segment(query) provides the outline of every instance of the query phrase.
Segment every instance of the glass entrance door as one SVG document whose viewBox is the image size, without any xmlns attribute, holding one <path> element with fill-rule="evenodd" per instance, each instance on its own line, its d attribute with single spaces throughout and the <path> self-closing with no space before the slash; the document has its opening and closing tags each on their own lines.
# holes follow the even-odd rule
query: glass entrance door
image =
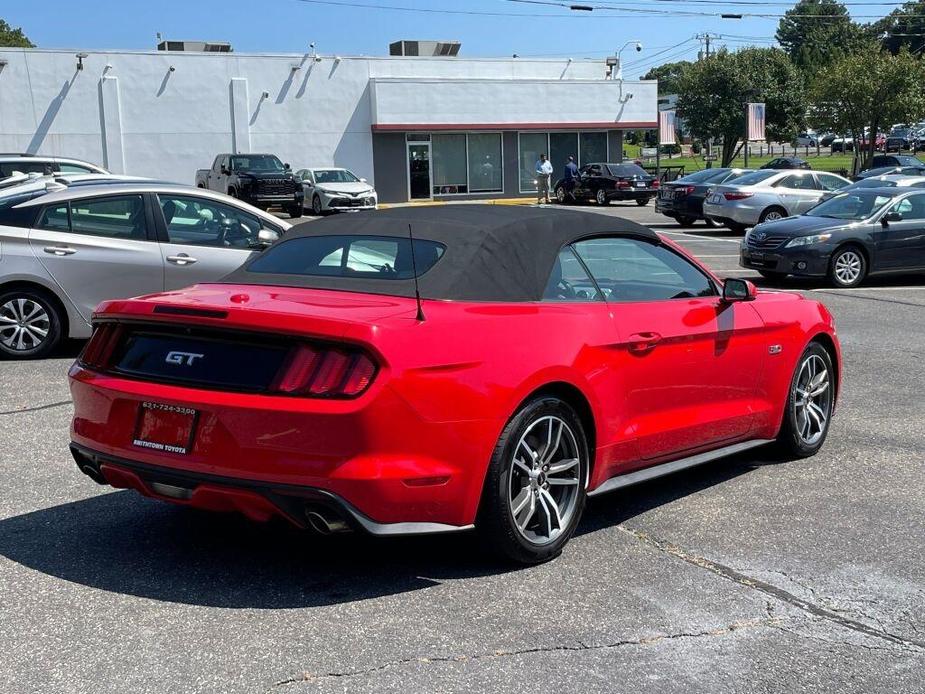
<svg viewBox="0 0 925 694">
<path fill-rule="evenodd" d="M 432 199 L 431 168 L 431 146 L 429 142 L 407 143 L 409 196 L 409 200 Z"/>
</svg>

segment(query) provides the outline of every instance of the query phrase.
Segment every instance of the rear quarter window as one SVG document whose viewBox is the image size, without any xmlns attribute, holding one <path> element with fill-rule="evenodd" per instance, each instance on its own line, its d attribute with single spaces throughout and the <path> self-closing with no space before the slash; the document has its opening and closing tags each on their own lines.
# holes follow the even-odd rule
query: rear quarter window
<svg viewBox="0 0 925 694">
<path fill-rule="evenodd" d="M 7 197 L 0 199 L 0 226 L 6 226 L 24 228 L 31 228 L 35 221 L 38 211 L 37 207 L 31 207 L 15 209 L 16 206 L 27 201 L 44 194 L 44 191 L 35 191 L 29 193 Z"/>
<path fill-rule="evenodd" d="M 247 272 L 266 274 L 338 277 L 395 280 L 412 279 L 415 275 L 413 269 L 416 265 L 418 277 L 429 270 L 442 258 L 445 251 L 444 244 L 415 238 L 413 249 L 415 254 L 413 259 L 410 239 L 398 237 L 354 235 L 333 235 L 304 237 L 282 241 L 266 251 L 247 267 Z"/>
</svg>

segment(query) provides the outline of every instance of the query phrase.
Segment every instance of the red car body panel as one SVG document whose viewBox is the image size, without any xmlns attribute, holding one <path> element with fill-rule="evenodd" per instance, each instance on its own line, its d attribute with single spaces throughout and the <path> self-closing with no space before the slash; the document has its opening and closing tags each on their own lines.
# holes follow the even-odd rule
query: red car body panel
<svg viewBox="0 0 925 694">
<path fill-rule="evenodd" d="M 822 305 L 791 293 L 759 292 L 753 301 L 728 303 L 717 297 L 634 303 L 483 303 L 424 300 L 425 321 L 417 321 L 414 299 L 325 290 L 218 284 L 101 304 L 95 318 L 128 322 L 184 324 L 329 340 L 361 346 L 378 361 L 379 371 L 368 390 L 355 399 L 338 400 L 209 390 L 128 378 L 74 364 L 69 375 L 75 410 L 71 436 L 77 446 L 112 458 L 101 470 L 108 483 L 166 499 L 118 461 L 125 460 L 204 476 L 331 492 L 377 523 L 425 522 L 467 527 L 475 520 L 488 463 L 503 428 L 521 403 L 540 388 L 564 389 L 585 403 L 594 451 L 589 492 L 616 475 L 749 439 L 773 439 L 779 430 L 795 362 L 811 339 L 821 338 L 841 364 L 832 318 Z M 187 455 L 147 450 L 132 444 L 140 403 L 150 401 L 196 408 L 200 416 L 194 445 Z M 258 493 L 205 483 L 185 503 L 211 509 L 237 509 L 258 520 L 280 511 Z M 221 311 L 223 318 L 155 314 L 154 307 L 164 305 Z"/>
</svg>

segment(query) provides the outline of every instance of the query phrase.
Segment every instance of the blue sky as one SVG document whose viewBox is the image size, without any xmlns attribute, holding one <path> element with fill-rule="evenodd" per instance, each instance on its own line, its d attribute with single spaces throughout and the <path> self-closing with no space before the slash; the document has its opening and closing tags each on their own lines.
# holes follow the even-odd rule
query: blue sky
<svg viewBox="0 0 925 694">
<path fill-rule="evenodd" d="M 634 77 L 663 61 L 695 58 L 701 45 L 691 37 L 707 31 L 724 37 L 716 43 L 734 48 L 749 44 L 770 45 L 777 25 L 776 18 L 749 18 L 728 21 L 715 16 L 639 16 L 638 9 L 713 13 L 730 12 L 780 14 L 790 7 L 786 0 L 762 2 L 758 0 L 728 0 L 728 4 L 708 4 L 714 0 L 687 2 L 670 0 L 573 0 L 600 7 L 592 12 L 573 12 L 557 6 L 505 0 L 329 0 L 330 4 L 314 0 L 40 0 L 29 2 L 6 0 L 0 3 L 0 18 L 20 27 L 40 47 L 101 49 L 106 48 L 153 49 L 157 31 L 168 38 L 228 40 L 238 52 L 302 52 L 313 40 L 321 53 L 352 55 L 386 54 L 389 41 L 400 39 L 460 39 L 464 56 L 498 56 L 603 57 L 629 40 L 641 40 L 645 49 L 639 54 L 624 53 L 625 77 Z M 861 5 L 852 8 L 857 15 L 884 14 L 899 3 L 875 6 Z M 385 9 L 380 6 L 406 7 L 421 10 L 454 10 L 460 14 Z M 346 1 L 379 7 L 335 6 Z M 623 10 L 603 10 L 604 5 L 620 5 Z M 509 14 L 514 16 L 467 14 L 463 12 Z"/>
</svg>

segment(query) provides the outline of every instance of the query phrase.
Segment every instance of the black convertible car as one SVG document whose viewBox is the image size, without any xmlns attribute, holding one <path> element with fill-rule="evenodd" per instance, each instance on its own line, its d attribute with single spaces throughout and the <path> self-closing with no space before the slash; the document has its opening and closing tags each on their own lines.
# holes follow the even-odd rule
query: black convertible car
<svg viewBox="0 0 925 694">
<path fill-rule="evenodd" d="M 579 168 L 579 180 L 571 185 L 564 178 L 557 181 L 554 187 L 556 199 L 563 204 L 594 199 L 599 205 L 606 205 L 613 200 L 635 200 L 638 205 L 645 206 L 659 191 L 659 180 L 635 163 L 591 163 Z"/>
<path fill-rule="evenodd" d="M 810 277 L 826 277 L 835 287 L 856 287 L 870 274 L 881 274 L 925 271 L 925 191 L 910 187 L 864 188 L 841 192 L 802 215 L 756 225 L 746 236 L 741 245 L 740 266 L 754 269 L 767 278 L 782 278 L 787 275 Z"/>
</svg>

